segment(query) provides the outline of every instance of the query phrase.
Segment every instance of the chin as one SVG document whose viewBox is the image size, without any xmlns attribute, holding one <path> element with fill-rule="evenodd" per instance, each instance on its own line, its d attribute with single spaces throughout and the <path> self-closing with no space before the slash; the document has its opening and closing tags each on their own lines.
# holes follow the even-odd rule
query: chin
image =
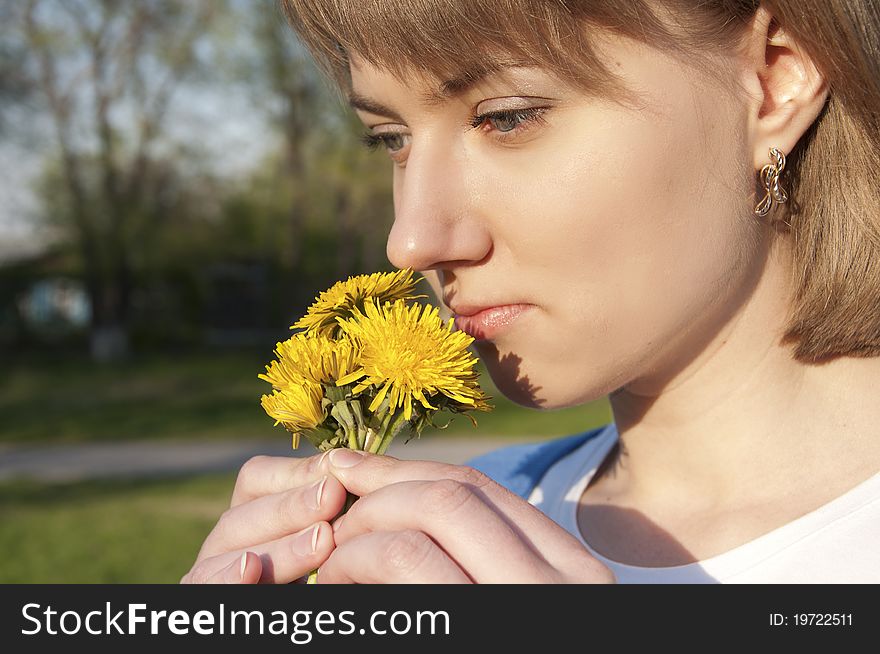
<svg viewBox="0 0 880 654">
<path fill-rule="evenodd" d="M 571 375 L 553 373 L 555 367 L 544 364 L 544 370 L 549 371 L 550 377 L 530 372 L 529 360 L 522 357 L 515 352 L 500 352 L 498 346 L 490 341 L 477 341 L 474 345 L 492 380 L 499 392 L 512 402 L 526 408 L 548 410 L 563 409 L 600 400 L 616 389 L 620 380 L 578 377 L 573 379 Z"/>
<path fill-rule="evenodd" d="M 567 375 L 556 375 L 547 379 L 529 372 L 528 361 L 513 352 L 500 353 L 498 347 L 490 341 L 478 341 L 474 345 L 487 370 L 499 392 L 512 402 L 527 408 L 549 410 L 568 408 L 600 399 L 609 393 L 614 388 L 612 384 L 595 384 L 596 380 L 578 379 L 574 381 Z"/>
<path fill-rule="evenodd" d="M 496 344 L 490 341 L 475 341 L 473 345 L 497 388 L 504 396 L 513 402 L 522 406 L 537 409 L 544 408 L 546 402 L 541 396 L 541 388 L 533 383 L 524 371 L 523 358 L 512 352 L 506 352 L 502 354 Z"/>
<path fill-rule="evenodd" d="M 498 377 L 492 375 L 493 381 L 500 392 L 508 399 L 514 403 L 523 407 L 535 409 L 546 409 L 554 407 L 548 405 L 547 399 L 540 395 L 540 390 L 537 392 L 525 382 L 504 377 Z"/>
</svg>

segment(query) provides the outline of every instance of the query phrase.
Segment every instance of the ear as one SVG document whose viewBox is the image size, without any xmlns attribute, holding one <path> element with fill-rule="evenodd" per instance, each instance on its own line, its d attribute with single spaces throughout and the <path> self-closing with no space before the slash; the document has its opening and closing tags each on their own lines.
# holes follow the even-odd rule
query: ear
<svg viewBox="0 0 880 654">
<path fill-rule="evenodd" d="M 768 151 L 774 146 L 787 155 L 818 117 L 827 100 L 829 92 L 827 81 L 795 40 L 774 18 L 762 4 L 754 15 L 748 34 L 745 52 L 749 87 L 757 90 L 749 107 L 749 131 L 753 145 L 754 167 L 759 169 L 769 162 Z"/>
</svg>

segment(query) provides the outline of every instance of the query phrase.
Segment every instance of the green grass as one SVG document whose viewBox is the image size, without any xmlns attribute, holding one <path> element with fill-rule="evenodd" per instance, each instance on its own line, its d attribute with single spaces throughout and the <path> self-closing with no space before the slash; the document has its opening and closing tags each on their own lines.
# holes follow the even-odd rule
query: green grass
<svg viewBox="0 0 880 654">
<path fill-rule="evenodd" d="M 60 484 L 15 481 L 0 483 L 0 583 L 176 583 L 191 565 L 201 544 L 226 506 L 234 481 L 234 473 L 171 479 L 94 481 Z M 107 440 L 177 437 L 206 438 L 288 438 L 263 412 L 257 401 L 269 386 L 255 377 L 265 361 L 248 353 L 220 355 L 161 356 L 138 359 L 123 365 L 100 367 L 81 360 L 13 362 L 0 378 L 0 443 L 68 443 Z M 475 429 L 466 417 L 457 417 L 445 434 L 552 436 L 573 433 L 607 422 L 611 417 L 605 401 L 566 410 L 543 412 L 522 408 L 504 399 L 484 373 L 482 383 L 497 409 L 476 415 L 480 426 Z"/>
<path fill-rule="evenodd" d="M 234 483 L 234 475 L 223 474 L 188 478 L 142 481 L 95 481 L 56 485 L 14 482 L 0 484 L 0 583 L 176 583 L 192 564 L 201 544 L 226 506 Z"/>
<path fill-rule="evenodd" d="M 257 378 L 272 354 L 227 353 L 142 356 L 123 364 L 101 366 L 82 359 L 56 359 L 44 357 L 6 361 L 0 383 L 0 443 L 49 444 L 163 438 L 286 438 L 285 432 L 268 418 L 259 405 L 259 397 L 268 391 L 268 384 Z M 480 426 L 474 428 L 466 417 L 458 416 L 444 433 L 448 435 L 508 435 L 549 437 L 573 433 L 610 421 L 610 410 L 605 399 L 587 405 L 547 412 L 523 408 L 505 399 L 496 389 L 488 375 L 481 371 L 483 389 L 493 397 L 494 412 L 474 414 Z M 445 422 L 441 414 L 437 422 Z"/>
<path fill-rule="evenodd" d="M 139 357 L 127 363 L 103 366 L 79 359 L 15 361 L 0 382 L 0 442 L 61 443 L 170 437 L 190 438 L 209 437 L 272 437 L 272 421 L 263 415 L 258 400 L 268 385 L 255 377 L 262 370 L 261 361 L 253 355 L 236 353 L 213 356 L 201 355 Z"/>
</svg>

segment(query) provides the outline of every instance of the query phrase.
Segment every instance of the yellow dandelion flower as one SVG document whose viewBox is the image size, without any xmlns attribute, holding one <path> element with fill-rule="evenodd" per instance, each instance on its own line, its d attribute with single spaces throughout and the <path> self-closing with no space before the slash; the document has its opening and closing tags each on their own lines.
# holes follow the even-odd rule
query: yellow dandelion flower
<svg viewBox="0 0 880 654">
<path fill-rule="evenodd" d="M 261 399 L 261 404 L 266 413 L 276 421 L 275 425 L 282 424 L 292 435 L 292 444 L 294 449 L 298 447 L 300 432 L 314 428 L 324 420 L 324 414 L 321 406 L 322 390 L 319 384 L 306 380 L 297 385 L 291 385 L 281 390 L 274 390 L 272 395 L 264 395 Z"/>
<path fill-rule="evenodd" d="M 347 318 L 352 316 L 355 309 L 362 310 L 368 299 L 375 299 L 381 303 L 398 300 L 422 298 L 427 296 L 413 294 L 414 287 L 422 278 L 413 279 L 413 272 L 410 268 L 388 273 L 378 273 L 354 276 L 345 281 L 338 282 L 329 289 L 320 293 L 305 315 L 292 325 L 290 329 L 305 329 L 311 332 L 332 336 L 338 331 L 337 317 Z"/>
<path fill-rule="evenodd" d="M 355 370 L 358 354 L 357 345 L 347 338 L 331 339 L 324 336 L 306 333 L 298 333 L 285 341 L 277 344 L 275 352 L 277 358 L 266 367 L 266 373 L 257 376 L 272 384 L 274 388 L 281 389 L 300 385 L 304 379 L 317 383 L 333 382 Z"/>
<path fill-rule="evenodd" d="M 278 358 L 266 366 L 266 374 L 259 374 L 259 378 L 271 383 L 275 390 L 272 395 L 261 397 L 261 404 L 268 415 L 276 420 L 276 427 L 280 422 L 293 436 L 293 448 L 298 446 L 300 432 L 314 428 L 325 420 L 322 402 L 324 391 L 322 384 L 334 382 L 355 369 L 358 355 L 357 345 L 347 338 L 332 340 L 325 337 L 303 333 L 295 335 L 286 341 L 277 344 L 275 352 Z"/>
<path fill-rule="evenodd" d="M 405 420 L 411 419 L 413 401 L 418 400 L 425 409 L 438 409 L 431 405 L 428 398 L 439 393 L 456 402 L 475 408 L 485 406 L 484 397 L 477 383 L 477 376 L 472 369 L 478 361 L 466 349 L 475 339 L 460 331 L 453 331 L 453 319 L 444 325 L 435 307 L 414 303 L 410 306 L 399 300 L 381 305 L 375 301 L 365 303 L 365 314 L 356 309 L 351 318 L 337 320 L 343 332 L 356 341 L 360 349 L 359 369 L 337 380 L 338 385 L 359 381 L 352 391 L 357 394 L 373 385 L 379 389 L 368 410 L 376 411 L 388 394 L 390 398 L 389 408 L 391 412 L 402 406 Z"/>
</svg>

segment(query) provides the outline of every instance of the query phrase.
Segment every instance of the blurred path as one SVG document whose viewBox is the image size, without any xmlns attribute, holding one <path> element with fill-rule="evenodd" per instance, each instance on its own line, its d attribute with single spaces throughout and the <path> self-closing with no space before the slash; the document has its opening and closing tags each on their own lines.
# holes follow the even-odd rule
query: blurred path
<svg viewBox="0 0 880 654">
<path fill-rule="evenodd" d="M 62 482 L 111 477 L 156 477 L 197 473 L 235 471 L 251 456 L 262 454 L 277 456 L 308 456 L 316 452 L 312 446 L 304 442 L 298 450 L 291 450 L 288 439 L 283 438 L 263 441 L 241 439 L 234 441 L 144 441 L 35 447 L 0 445 L 0 481 L 15 479 L 30 479 L 48 482 Z M 433 435 L 422 439 L 392 443 L 388 453 L 398 458 L 434 460 L 460 464 L 475 456 L 506 445 L 538 440 L 526 437 L 445 437 Z"/>
</svg>

